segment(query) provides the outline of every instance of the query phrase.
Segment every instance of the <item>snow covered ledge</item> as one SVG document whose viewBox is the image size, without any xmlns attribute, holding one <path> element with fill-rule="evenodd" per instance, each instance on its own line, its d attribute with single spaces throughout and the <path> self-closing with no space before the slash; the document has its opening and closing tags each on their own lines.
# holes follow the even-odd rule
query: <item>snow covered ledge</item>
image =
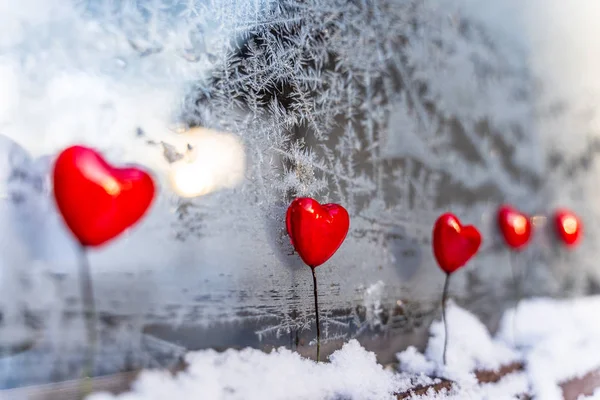
<svg viewBox="0 0 600 400">
<path fill-rule="evenodd" d="M 221 353 L 210 350 L 189 353 L 186 358 L 188 369 L 176 375 L 163 371 L 144 371 L 134 384 L 131 392 L 118 395 L 99 393 L 91 395 L 87 400 L 149 400 L 169 398 L 186 399 L 262 399 L 266 396 L 270 399 L 494 399 L 534 398 L 546 400 L 563 399 L 593 399 L 594 388 L 600 384 L 598 380 L 588 380 L 600 366 L 600 296 L 571 300 L 531 299 L 519 304 L 515 320 L 514 310 L 506 311 L 497 334 L 494 338 L 476 317 L 452 303 L 448 310 L 449 333 L 448 366 L 441 365 L 444 331 L 440 320 L 431 325 L 430 341 L 423 355 L 412 347 L 398 354 L 399 372 L 387 370 L 376 362 L 375 355 L 363 349 L 357 341 L 352 340 L 330 357 L 330 362 L 318 364 L 286 349 L 278 349 L 269 354 L 253 349 L 231 350 Z"/>
<path fill-rule="evenodd" d="M 313 399 L 330 398 L 379 399 L 394 398 L 393 393 L 408 386 L 398 375 L 377 364 L 375 355 L 363 349 L 356 340 L 351 340 L 341 349 L 330 356 L 330 362 L 318 364 L 286 349 L 282 348 L 267 354 L 255 349 L 230 350 L 220 353 L 211 350 L 189 353 L 186 358 L 189 365 L 187 370 L 175 376 L 163 371 L 145 371 L 133 386 L 133 392 L 114 397 L 108 394 L 97 394 L 90 396 L 87 400 L 100 400 L 119 399 L 123 400 L 178 399 L 202 398 L 207 399 L 241 398 L 250 400 L 257 399 Z"/>
<path fill-rule="evenodd" d="M 431 337 L 424 354 L 418 353 L 416 349 L 410 348 L 398 355 L 401 371 L 440 377 L 456 382 L 459 398 L 534 398 L 546 400 L 571 399 L 582 399 L 584 395 L 592 395 L 595 388 L 600 386 L 600 380 L 597 372 L 600 367 L 600 318 L 596 312 L 600 307 L 600 296 L 569 300 L 533 299 L 524 301 L 518 306 L 516 314 L 514 308 L 505 313 L 496 337 L 492 337 L 485 328 L 473 315 L 454 305 L 448 309 L 449 331 L 448 366 L 441 365 L 441 357 L 443 349 L 444 333 L 441 322 L 436 322 L 430 327 Z M 491 372 L 496 372 L 495 382 L 484 382 Z M 439 394 L 430 398 L 453 398 Z"/>
</svg>

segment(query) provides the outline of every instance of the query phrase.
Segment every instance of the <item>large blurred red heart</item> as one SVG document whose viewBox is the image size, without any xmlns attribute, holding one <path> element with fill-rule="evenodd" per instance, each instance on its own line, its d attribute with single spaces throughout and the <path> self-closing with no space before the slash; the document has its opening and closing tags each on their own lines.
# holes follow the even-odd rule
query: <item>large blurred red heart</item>
<svg viewBox="0 0 600 400">
<path fill-rule="evenodd" d="M 498 211 L 498 223 L 500 231 L 507 245 L 515 250 L 519 250 L 525 247 L 528 243 L 531 237 L 532 231 L 531 223 L 528 217 L 512 207 L 507 205 L 502 205 Z"/>
<path fill-rule="evenodd" d="M 111 166 L 94 150 L 80 146 L 73 146 L 63 151 L 55 161 L 53 176 L 54 195 L 59 210 L 68 227 L 83 246 L 99 246 L 112 239 L 137 222 L 145 213 L 152 202 L 155 192 L 154 182 L 149 174 L 137 168 L 116 168 Z"/>
<path fill-rule="evenodd" d="M 558 238 L 568 247 L 573 247 L 577 245 L 583 234 L 583 227 L 579 218 L 572 212 L 566 209 L 558 209 L 554 215 L 554 223 Z"/>
<path fill-rule="evenodd" d="M 450 213 L 445 213 L 436 220 L 433 231 L 433 249 L 434 255 L 441 269 L 448 274 L 452 273 L 466 264 L 477 252 L 481 244 L 482 240 L 481 236 L 477 228 L 471 225 L 463 227 L 457 217 Z"/>
<path fill-rule="evenodd" d="M 350 222 L 348 212 L 341 206 L 337 204 L 328 204 L 320 205 L 316 200 L 309 198 L 297 198 L 292 202 L 287 211 L 286 218 L 286 227 L 292 244 L 304 262 L 313 269 L 326 262 L 336 252 L 343 242 L 349 229 Z"/>
</svg>

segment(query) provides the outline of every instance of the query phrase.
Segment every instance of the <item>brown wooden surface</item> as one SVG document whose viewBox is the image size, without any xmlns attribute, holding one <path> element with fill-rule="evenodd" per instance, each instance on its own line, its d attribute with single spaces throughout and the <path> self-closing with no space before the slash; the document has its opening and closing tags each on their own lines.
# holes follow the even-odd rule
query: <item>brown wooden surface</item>
<svg viewBox="0 0 600 400">
<path fill-rule="evenodd" d="M 495 383 L 499 381 L 504 377 L 512 373 L 525 370 L 522 362 L 515 362 L 501 367 L 497 371 L 491 370 L 481 370 L 475 371 L 475 375 L 479 383 Z M 417 395 L 423 395 L 431 390 L 435 393 L 438 393 L 445 389 L 448 390 L 452 387 L 453 382 L 442 379 L 442 381 L 438 383 L 430 385 L 419 385 L 408 391 L 397 394 L 397 399 L 407 399 Z M 526 394 L 521 394 L 520 399 L 524 400 L 530 397 Z"/>
<path fill-rule="evenodd" d="M 515 362 L 501 367 L 498 371 L 488 370 L 481 370 L 475 371 L 475 375 L 477 379 L 480 383 L 495 383 L 501 380 L 505 376 L 514 372 L 523 371 L 524 367 L 523 363 L 519 362 Z"/>
<path fill-rule="evenodd" d="M 414 396 L 421 396 L 427 394 L 430 390 L 437 394 L 443 390 L 449 390 L 452 388 L 453 382 L 446 380 L 441 380 L 441 382 L 436 383 L 432 385 L 418 385 L 408 391 L 397 394 L 397 399 L 408 399 Z"/>
<path fill-rule="evenodd" d="M 572 379 L 561 384 L 561 386 L 563 393 L 563 398 L 566 400 L 577 400 L 581 395 L 588 396 L 592 395 L 596 388 L 600 388 L 600 370 L 595 370 L 579 378 Z"/>
</svg>

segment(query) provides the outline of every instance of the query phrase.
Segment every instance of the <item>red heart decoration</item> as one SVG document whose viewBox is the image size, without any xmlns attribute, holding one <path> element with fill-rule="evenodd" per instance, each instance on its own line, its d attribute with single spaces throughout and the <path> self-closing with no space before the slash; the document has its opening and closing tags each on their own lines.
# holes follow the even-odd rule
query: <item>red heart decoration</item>
<svg viewBox="0 0 600 400">
<path fill-rule="evenodd" d="M 481 235 L 475 226 L 470 225 L 463 227 L 457 217 L 450 213 L 445 213 L 436 220 L 433 231 L 433 249 L 434 255 L 441 269 L 448 274 L 452 273 L 463 266 L 477 253 L 482 241 Z"/>
<path fill-rule="evenodd" d="M 327 261 L 336 252 L 343 242 L 349 229 L 350 221 L 348 212 L 339 204 L 327 204 L 321 205 L 315 200 L 311 198 L 297 198 L 292 202 L 287 211 L 286 218 L 286 227 L 292 244 L 304 262 L 313 269 Z"/>
<path fill-rule="evenodd" d="M 500 231 L 507 245 L 515 250 L 519 250 L 525 247 L 528 243 L 531 237 L 532 231 L 532 226 L 529 217 L 508 205 L 502 205 L 498 211 L 498 223 Z"/>
<path fill-rule="evenodd" d="M 137 222 L 145 213 L 152 202 L 155 192 L 154 182 L 149 174 L 137 168 L 116 168 L 109 165 L 100 154 L 92 149 L 80 146 L 73 146 L 63 151 L 56 160 L 53 173 L 54 194 L 59 211 L 68 227 L 83 246 L 99 246 L 112 239 Z"/>
<path fill-rule="evenodd" d="M 577 245 L 583 234 L 583 226 L 579 218 L 572 212 L 566 209 L 557 209 L 554 215 L 554 223 L 558 238 L 568 247 L 573 247 Z"/>
</svg>

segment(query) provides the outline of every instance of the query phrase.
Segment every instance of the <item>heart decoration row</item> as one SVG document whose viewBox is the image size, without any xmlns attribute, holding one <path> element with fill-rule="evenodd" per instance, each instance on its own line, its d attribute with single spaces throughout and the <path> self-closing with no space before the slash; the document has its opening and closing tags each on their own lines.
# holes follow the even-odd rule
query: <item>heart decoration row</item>
<svg viewBox="0 0 600 400">
<path fill-rule="evenodd" d="M 60 153 L 55 162 L 53 172 L 53 191 L 57 207 L 65 223 L 78 241 L 84 254 L 87 248 L 101 246 L 118 236 L 141 219 L 145 215 L 155 196 L 155 184 L 150 174 L 136 167 L 122 168 L 113 167 L 95 150 L 81 146 L 72 146 Z M 321 204 L 313 198 L 296 198 L 290 205 L 286 214 L 286 228 L 292 245 L 305 264 L 311 268 L 313 278 L 317 342 L 316 361 L 320 360 L 320 332 L 316 268 L 331 258 L 344 242 L 350 227 L 350 217 L 345 208 L 338 204 Z M 482 241 L 482 236 L 476 227 L 471 225 L 463 226 L 458 218 L 450 213 L 444 213 L 434 223 L 432 242 L 434 255 L 440 268 L 446 273 L 442 304 L 445 317 L 445 303 L 450 275 L 463 266 L 477 253 Z M 532 225 L 529 217 L 509 206 L 501 206 L 498 212 L 498 226 L 508 247 L 516 251 L 522 250 L 529 243 L 532 233 Z M 570 247 L 578 243 L 582 234 L 581 221 L 568 210 L 562 209 L 555 212 L 554 223 L 558 238 Z M 95 341 L 93 318 L 88 319 L 88 338 L 93 349 Z M 446 359 L 447 335 L 446 336 L 443 355 L 444 364 Z M 93 294 L 89 293 L 89 303 L 93 303 Z M 91 282 L 86 283 L 81 286 L 91 288 Z M 92 310 L 93 304 L 87 304 Z"/>
<path fill-rule="evenodd" d="M 341 245 L 345 238 L 349 228 L 349 214 L 343 207 L 337 204 L 320 205 L 316 200 L 308 198 L 300 198 L 293 201 L 287 210 L 286 221 L 287 231 L 293 246 L 307 266 L 313 268 L 319 266 L 329 259 Z M 449 274 L 464 266 L 477 252 L 482 242 L 482 237 L 478 229 L 472 225 L 463 226 L 455 214 L 445 213 L 438 218 L 434 224 L 432 240 L 433 252 L 436 260 L 443 271 Z M 508 205 L 504 205 L 499 208 L 497 216 L 498 227 L 507 246 L 516 251 L 523 250 L 530 241 L 533 233 L 531 218 Z M 565 246 L 571 248 L 579 243 L 583 232 L 582 223 L 576 215 L 567 209 L 558 209 L 553 216 L 554 227 L 558 238 Z"/>
<path fill-rule="evenodd" d="M 96 150 L 81 146 L 72 146 L 60 153 L 54 165 L 53 176 L 54 195 L 59 211 L 68 227 L 83 247 L 92 247 L 102 245 L 119 235 L 142 218 L 153 201 L 156 189 L 152 177 L 146 172 L 138 168 L 119 168 L 111 166 Z M 350 225 L 349 213 L 339 204 L 320 204 L 312 198 L 297 198 L 290 204 L 286 216 L 286 228 L 293 246 L 305 264 L 312 268 L 322 265 L 337 251 L 345 239 Z M 435 223 L 433 231 L 433 253 L 442 270 L 451 273 L 463 266 L 479 249 L 482 239 L 478 229 L 471 225 L 463 226 L 455 215 L 447 213 L 440 216 Z M 530 217 L 507 205 L 498 209 L 498 226 L 507 246 L 515 250 L 521 250 L 529 243 L 533 230 Z M 566 209 L 560 209 L 554 213 L 554 227 L 559 239 L 568 247 L 574 247 L 582 237 L 582 224 L 578 217 Z"/>
</svg>

